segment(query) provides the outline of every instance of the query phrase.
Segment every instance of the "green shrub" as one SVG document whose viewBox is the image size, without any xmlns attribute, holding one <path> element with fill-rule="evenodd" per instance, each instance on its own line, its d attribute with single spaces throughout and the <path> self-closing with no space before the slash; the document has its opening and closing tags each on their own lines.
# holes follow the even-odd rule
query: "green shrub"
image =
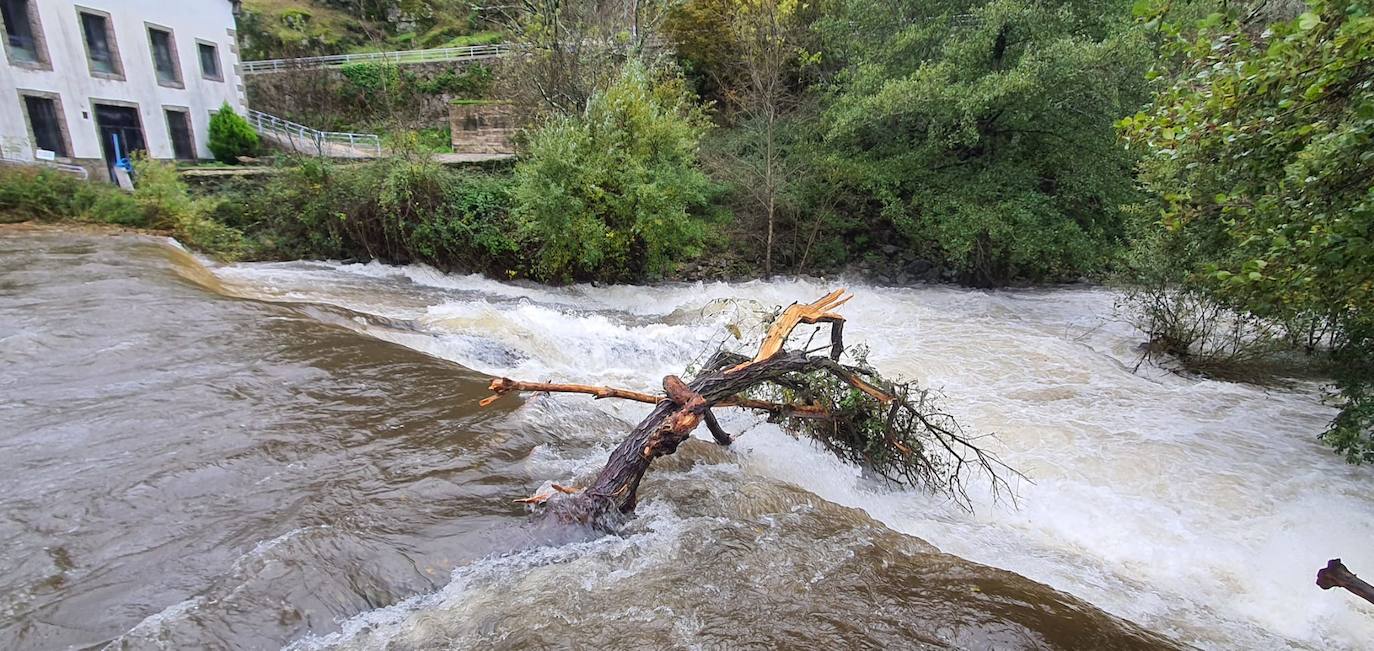
<svg viewBox="0 0 1374 651">
<path fill-rule="evenodd" d="M 81 221 L 169 231 L 185 244 L 227 259 L 237 258 L 246 251 L 240 231 L 212 220 L 214 201 L 192 197 L 171 163 L 135 156 L 135 191 L 130 193 L 103 181 L 84 181 L 60 171 L 34 167 L 0 167 L 0 221 L 20 221 L 30 219 L 46 221 Z"/>
<path fill-rule="evenodd" d="M 483 31 L 476 33 L 458 36 L 444 43 L 441 47 L 451 48 L 466 47 L 482 45 L 492 45 L 500 43 L 504 40 L 504 36 L 500 32 L 488 31 Z"/>
<path fill-rule="evenodd" d="M 973 5 L 947 0 L 852 1 L 839 4 L 842 14 L 823 21 L 823 33 L 846 58 L 844 72 L 832 78 L 821 115 L 828 157 L 817 165 L 832 175 L 840 210 L 885 223 L 914 243 L 919 255 L 960 271 L 966 283 L 995 286 L 1019 280 L 1061 280 L 1100 270 L 1124 242 L 1122 206 L 1138 199 L 1130 175 L 1135 155 L 1119 145 L 1113 122 L 1137 106 L 1149 50 L 1135 32 L 1100 29 L 1099 22 L 1120 20 L 1126 3 L 1042 3 L 1025 0 L 997 0 Z M 891 21 L 892 14 L 929 17 L 910 21 Z"/>
<path fill-rule="evenodd" d="M 11 222 L 33 219 L 43 221 L 63 221 L 67 220 L 115 224 L 134 227 L 148 227 L 148 216 L 131 195 L 108 183 L 83 181 L 67 173 L 39 167 L 0 167 L 0 221 Z"/>
<path fill-rule="evenodd" d="M 53 170 L 34 167 L 4 166 L 0 168 L 0 213 L 6 222 L 23 221 L 30 219 L 53 220 L 78 217 L 78 213 L 82 212 L 78 198 L 81 182 L 73 176 Z"/>
<path fill-rule="evenodd" d="M 414 75 L 397 65 L 385 62 L 362 62 L 348 64 L 339 68 L 339 72 L 349 83 L 349 90 L 364 97 L 377 93 L 397 94 L 405 84 L 414 84 Z"/>
<path fill-rule="evenodd" d="M 132 194 L 111 186 L 99 183 L 86 183 L 80 189 L 80 200 L 84 208 L 77 216 L 80 220 L 132 227 L 146 227 L 147 216 Z"/>
<path fill-rule="evenodd" d="M 252 156 L 257 152 L 259 145 L 259 137 L 251 125 L 234 111 L 226 101 L 210 120 L 208 145 L 217 160 L 226 163 L 236 163 L 239 156 Z"/>
<path fill-rule="evenodd" d="M 1278 325 L 1283 332 L 1275 337 L 1304 352 L 1329 352 L 1338 369 L 1335 375 L 1342 410 L 1323 437 L 1351 462 L 1374 462 L 1374 268 L 1374 95 L 1370 91 L 1369 61 L 1374 60 L 1374 17 L 1369 16 L 1369 3 L 1358 0 L 1312 0 L 1301 15 L 1256 30 L 1247 16 L 1215 13 L 1191 28 L 1161 24 L 1164 58 L 1154 71 L 1160 82 L 1152 104 L 1119 124 L 1129 143 L 1144 153 L 1140 177 L 1161 210 L 1153 226 L 1160 238 L 1189 245 L 1169 253 L 1162 263 L 1175 268 L 1175 284 L 1234 311 Z M 1158 21 L 1172 3 L 1139 6 Z"/>
<path fill-rule="evenodd" d="M 194 248 L 209 252 L 225 259 L 236 259 L 244 253 L 245 244 L 239 231 L 213 220 L 214 202 L 207 198 L 193 198 L 180 178 L 173 164 L 136 155 L 134 159 L 135 190 L 131 196 L 143 215 L 142 226 L 171 231 L 178 240 Z"/>
<path fill-rule="evenodd" d="M 485 174 L 457 173 L 431 167 L 401 167 L 390 174 L 381 199 L 382 207 L 397 210 L 414 196 L 407 190 L 415 186 L 437 188 L 442 194 L 443 206 L 425 218 L 413 220 L 406 235 L 410 248 L 418 257 L 432 262 L 451 261 L 467 268 L 479 268 L 507 275 L 517 274 L 520 266 L 515 256 L 519 251 L 512 223 L 509 218 L 512 184 L 509 177 L 499 177 Z M 425 183 L 424 177 L 433 174 L 435 169 L 445 172 L 440 178 Z"/>
<path fill-rule="evenodd" d="M 286 258 L 300 257 L 374 259 L 397 263 L 422 262 L 450 270 L 483 271 L 506 276 L 521 274 L 514 226 L 509 217 L 512 181 L 508 175 L 452 170 L 426 160 L 393 158 L 344 168 L 319 159 L 308 159 L 263 181 L 240 180 L 221 191 L 216 219 L 247 232 L 262 256 Z"/>
<path fill-rule="evenodd" d="M 364 62 L 345 65 L 337 69 L 344 82 L 337 87 L 337 99 L 340 106 L 332 108 L 344 115 L 352 114 L 364 122 L 377 116 L 392 113 L 397 109 L 426 101 L 426 96 L 444 95 L 461 98 L 478 98 L 486 96 L 494 84 L 494 75 L 490 68 L 477 64 L 456 68 L 450 68 L 427 74 L 419 74 L 389 62 Z"/>
<path fill-rule="evenodd" d="M 390 131 L 382 133 L 382 141 L 385 149 L 394 155 L 403 157 L 436 153 L 446 153 L 452 151 L 452 139 L 450 127 L 445 126 L 439 127 Z"/>
<path fill-rule="evenodd" d="M 356 250 L 345 243 L 341 230 L 341 222 L 361 199 L 353 195 L 357 184 L 340 182 L 337 178 L 341 173 L 334 165 L 322 159 L 307 158 L 265 179 L 239 178 L 224 186 L 217 194 L 219 201 L 214 214 L 216 220 L 245 232 L 252 241 L 256 254 L 271 258 L 347 258 L 356 256 Z"/>
<path fill-rule="evenodd" d="M 415 90 L 422 94 L 434 95 L 450 94 L 464 98 L 479 98 L 487 96 L 494 82 L 494 75 L 490 68 L 480 65 L 468 65 L 460 71 L 449 69 L 440 72 L 427 79 L 414 79 Z"/>
<path fill-rule="evenodd" d="M 707 123 L 678 77 L 654 79 L 642 64 L 631 62 L 612 86 L 592 97 L 583 116 L 554 118 L 531 136 L 528 156 L 517 167 L 516 205 L 523 235 L 538 246 L 538 277 L 554 280 L 591 277 L 622 280 L 665 271 L 673 261 L 699 256 L 706 229 L 698 215 L 706 203 L 712 184 L 697 167 L 697 147 Z"/>
</svg>

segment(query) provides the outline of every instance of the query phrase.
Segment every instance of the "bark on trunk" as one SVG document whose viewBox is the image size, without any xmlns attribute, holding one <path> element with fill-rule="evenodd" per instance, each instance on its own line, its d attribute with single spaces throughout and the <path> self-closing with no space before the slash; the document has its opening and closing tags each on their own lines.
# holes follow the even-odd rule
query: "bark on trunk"
<svg viewBox="0 0 1374 651">
<path fill-rule="evenodd" d="M 1360 579 L 1343 565 L 1340 559 L 1331 559 L 1326 567 L 1318 570 L 1316 584 L 1324 590 L 1336 587 L 1342 588 L 1374 604 L 1374 586 Z"/>
</svg>

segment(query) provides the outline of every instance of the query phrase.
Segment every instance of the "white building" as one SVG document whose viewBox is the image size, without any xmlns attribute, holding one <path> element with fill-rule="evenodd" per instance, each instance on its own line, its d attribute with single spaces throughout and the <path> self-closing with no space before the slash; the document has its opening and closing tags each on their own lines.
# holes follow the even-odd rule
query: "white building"
<svg viewBox="0 0 1374 651">
<path fill-rule="evenodd" d="M 0 0 L 0 17 L 4 24 L 3 60 L 0 64 L 0 156 L 17 161 L 48 160 L 83 165 L 96 177 L 106 177 L 114 160 L 135 150 L 144 150 L 154 158 L 191 160 L 211 157 L 207 144 L 209 117 L 226 102 L 243 115 L 245 102 L 236 41 L 235 16 L 239 0 Z"/>
</svg>

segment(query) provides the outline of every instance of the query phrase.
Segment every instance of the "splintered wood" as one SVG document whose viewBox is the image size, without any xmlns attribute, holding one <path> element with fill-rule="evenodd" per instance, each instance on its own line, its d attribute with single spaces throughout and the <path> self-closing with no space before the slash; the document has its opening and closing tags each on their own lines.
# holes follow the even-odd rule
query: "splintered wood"
<svg viewBox="0 0 1374 651">
<path fill-rule="evenodd" d="M 652 410 L 617 447 L 599 473 L 583 489 L 554 485 L 550 491 L 517 501 L 546 506 L 547 512 L 566 522 L 608 526 L 606 516 L 634 511 L 639 485 L 654 459 L 673 454 L 698 426 L 705 424 L 717 443 L 728 446 L 734 438 L 722 428 L 710 410 L 719 407 L 736 407 L 763 411 L 780 420 L 818 424 L 823 442 L 834 452 L 847 445 L 845 458 L 877 462 L 879 472 L 897 467 L 902 478 L 924 481 L 960 500 L 960 474 L 971 465 L 991 470 L 1001 464 L 977 447 L 954 426 L 946 428 L 926 417 L 944 417 L 933 412 L 927 414 L 923 391 L 920 403 L 908 399 L 910 386 L 886 381 L 869 368 L 842 364 L 844 319 L 835 311 L 852 297 L 837 289 L 810 303 L 788 305 L 770 326 L 753 358 L 719 350 L 690 383 L 671 375 L 663 378 L 663 393 L 654 394 L 614 387 L 580 384 L 519 381 L 502 377 L 492 378 L 489 388 L 494 394 L 480 401 L 485 408 L 507 394 L 524 392 L 581 393 L 598 399 L 617 398 L 655 405 Z M 829 355 L 812 355 L 811 351 L 786 349 L 789 337 L 800 324 L 829 324 L 830 330 Z M 767 385 L 770 395 L 787 397 L 779 403 L 747 396 L 747 391 Z M 873 401 L 866 403 L 844 389 L 845 384 Z M 948 450 L 948 460 L 933 457 Z"/>
</svg>

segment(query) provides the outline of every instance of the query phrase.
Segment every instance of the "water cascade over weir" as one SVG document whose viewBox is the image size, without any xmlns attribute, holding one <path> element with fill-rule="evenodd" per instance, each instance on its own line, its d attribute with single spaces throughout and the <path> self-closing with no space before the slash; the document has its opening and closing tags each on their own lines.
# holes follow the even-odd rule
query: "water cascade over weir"
<svg viewBox="0 0 1374 651">
<path fill-rule="evenodd" d="M 0 646 L 378 648 L 542 648 L 575 640 L 602 647 L 870 646 L 892 648 L 1360 648 L 1374 636 L 1374 609 L 1348 594 L 1313 586 L 1313 570 L 1338 556 L 1354 571 L 1374 569 L 1374 483 L 1314 441 L 1330 414 L 1316 385 L 1264 388 L 1184 377 L 1146 366 L 1134 373 L 1139 335 L 1112 317 L 1113 294 L 1101 289 L 978 292 L 949 287 L 895 289 L 852 284 L 845 344 L 866 346 L 872 367 L 945 393 L 947 410 L 973 431 L 998 433 L 982 444 L 1034 482 L 1013 482 L 1018 505 L 995 502 L 985 483 L 969 483 L 971 513 L 943 494 L 897 487 L 746 409 L 713 409 L 733 443 L 721 448 L 705 428 L 656 463 L 641 483 L 636 515 L 616 531 L 559 545 L 528 544 L 529 514 L 511 498 L 591 483 L 618 442 L 653 409 L 647 404 L 555 394 L 512 395 L 480 410 L 491 376 L 660 394 L 659 378 L 707 367 L 703 351 L 752 348 L 777 307 L 828 292 L 824 283 L 802 280 L 648 287 L 526 287 L 415 267 L 305 262 L 208 266 L 162 240 L 49 234 L 0 239 L 0 491 L 7 496 L 0 524 L 8 561 L 0 580 Z"/>
</svg>

